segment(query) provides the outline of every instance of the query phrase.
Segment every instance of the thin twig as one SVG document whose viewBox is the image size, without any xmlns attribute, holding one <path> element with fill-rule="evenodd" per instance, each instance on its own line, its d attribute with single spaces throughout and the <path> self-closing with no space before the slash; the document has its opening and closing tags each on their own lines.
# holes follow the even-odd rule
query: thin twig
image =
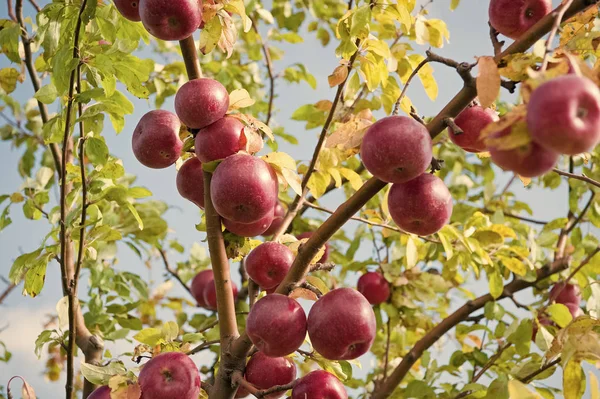
<svg viewBox="0 0 600 399">
<path fill-rule="evenodd" d="M 269 124 L 272 116 L 273 104 L 274 100 L 275 80 L 274 68 L 273 65 L 269 47 L 260 34 L 256 21 L 256 19 L 252 19 L 252 26 L 258 37 L 261 45 L 264 56 L 266 66 L 270 84 L 269 91 L 269 97 L 267 115 L 264 123 L 267 125 Z"/>
<path fill-rule="evenodd" d="M 323 294 L 318 288 L 307 282 L 301 282 L 303 283 L 298 283 L 293 286 L 295 287 L 289 291 L 293 291 L 293 289 L 299 288 L 304 289 L 310 291 L 315 294 L 317 298 L 322 298 Z"/>
<path fill-rule="evenodd" d="M 540 369 L 533 372 L 525 377 L 521 378 L 520 381 L 526 384 L 528 383 L 534 378 L 538 375 L 551 368 L 555 366 L 561 362 L 561 358 L 559 356 L 558 358 L 540 368 Z"/>
<path fill-rule="evenodd" d="M 430 62 L 429 58 L 425 58 L 416 66 L 409 77 L 404 85 L 403 89 L 394 106 L 392 113 L 392 115 L 398 115 L 400 110 L 400 106 L 405 94 L 413 79 L 424 66 Z"/>
<path fill-rule="evenodd" d="M 16 287 L 16 285 L 11 283 L 10 283 L 0 295 L 0 304 L 4 303 L 3 302 L 8 296 Z"/>
<path fill-rule="evenodd" d="M 503 211 L 504 216 L 515 219 L 534 224 L 540 225 L 544 225 L 548 224 L 548 222 L 540 220 L 530 218 L 512 214 L 513 213 L 508 213 Z M 487 208 L 485 208 L 481 210 L 481 211 L 488 214 L 494 214 L 495 212 Z"/>
<path fill-rule="evenodd" d="M 579 266 L 572 271 L 564 282 L 564 286 L 563 287 L 567 285 L 570 281 L 581 269 L 587 265 L 596 254 L 600 252 L 600 247 L 598 247 L 589 255 L 583 260 Z"/>
<path fill-rule="evenodd" d="M 549 57 L 552 52 L 552 45 L 555 37 L 562 22 L 564 16 L 567 10 L 573 2 L 573 0 L 565 0 L 553 13 L 555 21 L 549 34 L 546 43 L 546 49 L 540 71 L 545 71 L 548 65 L 549 61 Z"/>
<path fill-rule="evenodd" d="M 491 39 L 494 51 L 494 54 L 497 58 L 498 55 L 502 53 L 502 48 L 505 43 L 504 41 L 499 41 L 498 38 L 499 32 L 489 24 L 490 28 L 490 39 Z"/>
<path fill-rule="evenodd" d="M 10 18 L 11 19 L 16 22 L 17 22 L 17 18 L 14 12 L 13 6 L 12 4 L 12 0 L 7 0 L 7 4 L 8 14 Z"/>
<path fill-rule="evenodd" d="M 255 397 L 260 399 L 266 397 L 267 395 L 276 393 L 283 392 L 293 389 L 297 383 L 298 379 L 288 384 L 275 386 L 265 390 L 260 390 L 255 393 L 254 394 Z"/>
<path fill-rule="evenodd" d="M 317 263 L 312 266 L 310 270 L 310 272 L 323 271 L 329 271 L 333 270 L 336 266 L 336 264 L 332 262 L 328 262 L 330 263 Z"/>
<path fill-rule="evenodd" d="M 455 135 L 460 135 L 464 133 L 464 131 L 455 123 L 454 118 L 451 118 L 449 117 L 444 119 L 444 123 L 451 129 L 452 129 L 452 133 Z"/>
<path fill-rule="evenodd" d="M 36 11 L 37 12 L 39 13 L 41 10 L 40 6 L 39 6 L 35 0 L 29 0 L 29 1 L 32 5 Z"/>
<path fill-rule="evenodd" d="M 581 212 L 577 217 L 570 225 L 566 230 L 566 234 L 570 234 L 573 230 L 582 220 L 590 208 L 596 196 L 596 193 L 590 190 L 590 197 L 588 201 L 584 207 Z"/>
<path fill-rule="evenodd" d="M 508 343 L 498 348 L 497 352 L 493 355 L 477 374 L 473 376 L 472 382 L 474 383 L 478 381 L 495 363 L 501 356 L 504 351 L 508 349 L 513 344 L 509 343 Z"/>
<path fill-rule="evenodd" d="M 175 278 L 186 291 L 193 297 L 193 295 L 191 289 L 181 278 L 179 274 L 176 270 L 172 268 L 165 252 L 162 248 L 157 248 L 157 249 L 163 261 L 165 268 L 170 275 Z"/>
<path fill-rule="evenodd" d="M 516 180 L 517 176 L 517 174 L 513 174 L 513 175 L 509 181 L 507 183 L 499 195 L 501 197 L 505 195 L 511 186 Z"/>
<path fill-rule="evenodd" d="M 391 340 L 391 317 L 390 319 L 388 315 L 387 328 L 386 348 L 384 360 L 384 364 L 383 377 L 382 382 L 384 382 L 387 377 L 389 361 L 390 342 Z"/>
<path fill-rule="evenodd" d="M 186 353 L 188 355 L 193 355 L 199 352 L 209 348 L 209 347 L 220 343 L 220 340 L 210 340 L 212 341 L 207 341 L 195 347 Z"/>
</svg>

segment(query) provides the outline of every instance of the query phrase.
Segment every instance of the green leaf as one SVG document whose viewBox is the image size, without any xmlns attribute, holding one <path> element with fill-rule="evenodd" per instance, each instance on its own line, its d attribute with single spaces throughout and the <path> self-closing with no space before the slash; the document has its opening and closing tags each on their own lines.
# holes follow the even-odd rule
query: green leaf
<svg viewBox="0 0 600 399">
<path fill-rule="evenodd" d="M 451 0 L 450 10 L 451 9 L 453 11 L 459 6 L 460 2 L 460 0 Z"/>
<path fill-rule="evenodd" d="M 508 380 L 503 375 L 495 380 L 490 384 L 486 394 L 485 399 L 509 399 L 508 384 Z"/>
<path fill-rule="evenodd" d="M 152 192 L 149 190 L 143 187 L 134 187 L 128 189 L 128 195 L 132 198 L 138 199 L 152 196 Z"/>
<path fill-rule="evenodd" d="M 573 318 L 568 308 L 563 304 L 556 303 L 551 305 L 546 308 L 546 312 L 550 317 L 559 327 L 563 328 L 567 326 L 573 319 Z"/>
<path fill-rule="evenodd" d="M 490 293 L 494 299 L 499 298 L 502 294 L 504 288 L 503 283 L 503 279 L 498 270 L 495 269 L 490 272 L 488 276 L 489 280 L 489 285 Z"/>
<path fill-rule="evenodd" d="M 45 104 L 52 104 L 58 97 L 58 93 L 57 89 L 54 84 L 50 83 L 44 86 L 43 86 L 35 93 L 34 98 Z"/>
<path fill-rule="evenodd" d="M 363 38 L 367 36 L 369 32 L 369 26 L 371 18 L 371 8 L 369 4 L 365 4 L 355 10 L 352 14 L 351 21 L 350 36 L 354 38 L 358 37 Z"/>
<path fill-rule="evenodd" d="M 109 150 L 103 138 L 90 137 L 85 140 L 85 154 L 92 164 L 96 166 L 99 165 L 105 165 L 108 160 Z"/>
<path fill-rule="evenodd" d="M 523 276 L 527 273 L 527 269 L 524 262 L 516 258 L 503 256 L 498 256 L 504 266 L 505 266 L 512 272 L 519 276 Z"/>
<path fill-rule="evenodd" d="M 19 54 L 20 25 L 12 21 L 6 20 L 0 20 L 0 51 L 8 57 L 10 61 L 20 64 L 21 62 L 21 58 Z"/>
<path fill-rule="evenodd" d="M 126 205 L 134 217 L 138 224 L 139 231 L 144 229 L 144 224 L 138 212 L 135 207 L 131 203 L 127 202 Z"/>
<path fill-rule="evenodd" d="M 531 319 L 523 319 L 519 324 L 515 331 L 508 336 L 508 342 L 513 343 L 518 354 L 524 356 L 529 354 L 532 334 L 533 332 L 533 323 Z"/>
<path fill-rule="evenodd" d="M 35 342 L 35 353 L 39 360 L 40 357 L 41 359 L 42 350 L 44 345 L 52 340 L 51 337 L 54 331 L 52 330 L 43 330 L 38 336 Z"/>
<path fill-rule="evenodd" d="M 124 375 L 127 371 L 125 367 L 122 363 L 118 362 L 114 362 L 110 363 L 106 366 L 98 366 L 87 363 L 82 362 L 80 365 L 80 370 L 83 375 L 85 379 L 91 382 L 96 385 L 107 385 L 110 378 L 116 375 Z"/>
<path fill-rule="evenodd" d="M 563 370 L 563 379 L 564 399 L 581 399 L 586 389 L 586 378 L 583 369 L 579 360 L 570 359 Z"/>
</svg>

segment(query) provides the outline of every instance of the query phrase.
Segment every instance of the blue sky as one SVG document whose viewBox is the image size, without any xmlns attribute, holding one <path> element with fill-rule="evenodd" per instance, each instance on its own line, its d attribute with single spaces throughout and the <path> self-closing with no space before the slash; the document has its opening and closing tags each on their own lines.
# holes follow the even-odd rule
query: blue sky
<svg viewBox="0 0 600 399">
<path fill-rule="evenodd" d="M 0 328 L 8 323 L 8 328 L 0 334 L 0 340 L 6 342 L 14 356 L 8 365 L 0 364 L 0 383 L 4 384 L 10 375 L 21 374 L 36 388 L 39 398 L 54 398 L 63 396 L 63 382 L 48 384 L 42 378 L 43 360 L 38 361 L 33 352 L 35 339 L 47 314 L 53 313 L 56 303 L 61 297 L 58 267 L 55 263 L 49 266 L 44 290 L 38 298 L 23 297 L 15 291 L 0 308 Z M 296 135 L 301 143 L 298 147 L 282 143 L 280 149 L 289 153 L 299 160 L 309 160 L 317 140 L 318 130 L 305 131 L 303 124 L 291 120 L 290 115 L 301 105 L 334 98 L 334 90 L 327 86 L 327 77 L 338 64 L 332 45 L 325 49 L 309 34 L 304 32 L 305 43 L 283 48 L 287 51 L 283 60 L 275 62 L 275 72 L 297 62 L 303 62 L 319 83 L 316 91 L 304 84 L 291 86 L 279 80 L 276 89 L 278 97 L 275 103 L 278 111 L 273 123 L 283 125 L 287 131 Z M 173 233 L 188 250 L 194 242 L 200 242 L 201 238 L 193 225 L 199 221 L 200 215 L 196 207 L 178 195 L 175 185 L 176 172 L 174 167 L 163 170 L 150 170 L 138 163 L 131 152 L 130 135 L 141 116 L 152 108 L 152 103 L 129 96 L 135 105 L 135 113 L 127 117 L 125 129 L 117 136 L 107 122 L 105 135 L 112 153 L 122 159 L 126 170 L 138 176 L 137 184 L 149 188 L 156 198 L 173 206 L 166 215 Z M 492 54 L 492 47 L 488 36 L 487 13 L 488 0 L 462 0 L 460 7 L 454 13 L 449 10 L 450 0 L 435 0 L 428 8 L 432 16 L 446 20 L 450 31 L 450 43 L 436 53 L 461 61 L 473 62 L 475 56 Z M 14 207 L 11 216 L 14 223 L 0 234 L 0 275 L 6 276 L 15 258 L 22 253 L 36 248 L 47 231 L 43 221 L 33 222 L 25 219 L 18 207 Z M 460 89 L 462 82 L 455 72 L 441 65 L 433 65 L 439 88 L 439 99 L 434 103 L 427 98 L 419 82 L 409 89 L 408 94 L 421 114 L 434 115 Z M 516 188 L 519 199 L 531 204 L 536 218 L 548 220 L 567 214 L 566 184 L 552 193 Z M 3 142 L 0 146 L 0 167 L 4 172 L 1 177 L 0 194 L 18 191 L 21 181 L 15 169 L 21 153 Z M 120 248 L 118 268 L 137 272 L 153 281 L 155 286 L 163 281 L 163 266 L 157 260 L 149 270 L 128 248 Z M 22 101 L 34 94 L 27 80 L 14 94 Z M 343 198 L 339 195 L 330 195 L 321 202 L 324 206 L 335 208 Z M 370 248 L 364 245 L 356 255 L 360 258 L 371 257 Z M 488 288 L 487 284 L 482 282 L 471 287 L 477 294 Z M 502 186 L 511 175 L 501 173 L 497 186 Z M 164 109 L 173 110 L 172 97 L 164 105 Z M 186 295 L 182 289 L 175 286 L 173 293 Z M 197 355 L 195 359 L 198 364 L 209 362 Z M 181 260 L 181 256 L 171 253 L 172 261 Z M 0 62 L 0 68 L 8 65 L 4 57 Z M 118 349 L 109 343 L 107 347 L 117 353 Z M 27 1 L 26 13 L 32 14 Z M 121 344 L 120 350 L 132 349 Z M 84 271 L 82 283 L 86 284 L 86 275 Z M 426 47 L 416 50 L 424 54 Z M 353 228 L 353 223 L 349 223 L 347 228 Z M 446 349 L 443 358 L 449 354 Z"/>
</svg>

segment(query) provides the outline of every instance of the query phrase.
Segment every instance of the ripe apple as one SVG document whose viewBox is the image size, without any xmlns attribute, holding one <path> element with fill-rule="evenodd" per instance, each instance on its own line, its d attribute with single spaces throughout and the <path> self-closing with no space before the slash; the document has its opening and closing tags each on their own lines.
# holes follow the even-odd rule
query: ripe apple
<svg viewBox="0 0 600 399">
<path fill-rule="evenodd" d="M 489 8 L 489 20 L 491 25 L 500 33 L 512 39 L 517 39 L 531 27 L 546 15 L 552 11 L 552 0 L 491 0 Z"/>
<path fill-rule="evenodd" d="M 573 318 L 574 319 L 578 317 L 583 315 L 584 313 L 581 309 L 579 304 L 577 303 L 566 303 L 565 305 L 569 310 L 569 311 Z"/>
<path fill-rule="evenodd" d="M 368 301 L 356 290 L 349 288 L 341 288 L 330 291 L 320 298 L 311 308 L 307 321 L 309 337 L 315 350 L 328 360 L 348 360 L 355 359 L 367 352 L 373 343 L 376 333 L 376 322 L 375 315 Z"/>
<path fill-rule="evenodd" d="M 159 39 L 167 41 L 183 40 L 192 35 L 198 28 L 202 20 L 202 5 L 200 0 L 172 0 L 168 1 L 160 0 L 142 0 L 139 5 L 139 15 L 144 26 L 149 33 Z"/>
<path fill-rule="evenodd" d="M 139 10 L 139 0 L 114 0 L 115 7 L 116 7 L 123 17 L 131 21 L 137 22 L 141 21 Z"/>
<path fill-rule="evenodd" d="M 498 150 L 494 148 L 489 148 L 491 159 L 494 163 L 503 169 L 512 171 L 522 176 L 531 178 L 540 176 L 552 170 L 559 158 L 559 154 L 555 152 L 542 147 L 533 141 L 526 145 L 510 150 Z M 506 129 L 502 134 L 509 133 Z"/>
<path fill-rule="evenodd" d="M 274 234 L 279 228 L 282 224 L 286 214 L 286 210 L 285 209 L 280 201 L 278 201 L 274 209 L 274 217 L 269 228 L 261 235 L 266 236 L 270 236 Z"/>
<path fill-rule="evenodd" d="M 243 223 L 234 222 L 223 218 L 223 223 L 226 228 L 231 232 L 239 236 L 244 237 L 254 237 L 263 234 L 267 230 L 271 223 L 273 219 L 273 214 L 267 214 L 266 216 L 256 222 L 250 223 L 249 224 Z"/>
<path fill-rule="evenodd" d="M 382 181 L 393 183 L 402 183 L 410 180 L 424 173 L 432 161 L 432 143 L 430 135 L 425 126 L 409 117 L 399 116 L 391 116 L 382 119 L 370 126 L 364 135 L 361 147 L 361 158 L 364 165 L 371 174 Z"/>
<path fill-rule="evenodd" d="M 175 163 L 179 157 L 183 144 L 179 136 L 179 132 L 181 127 L 181 123 L 175 114 L 164 110 L 154 110 L 147 113 L 141 118 L 136 127 L 132 136 L 132 145 L 134 154 L 138 161 L 147 167 L 156 169 L 165 168 Z"/>
<path fill-rule="evenodd" d="M 367 272 L 358 279 L 357 290 L 373 305 L 384 303 L 389 299 L 390 293 L 390 289 L 389 284 L 381 274 L 376 272 Z"/>
<path fill-rule="evenodd" d="M 88 399 L 111 399 L 111 390 L 109 386 L 101 386 L 93 391 L 87 398 Z"/>
<path fill-rule="evenodd" d="M 454 120 L 457 126 L 463 130 L 463 133 L 458 135 L 450 127 L 448 135 L 451 141 L 466 151 L 474 153 L 482 152 L 486 151 L 486 146 L 480 135 L 482 130 L 489 124 L 498 120 L 497 112 L 489 108 L 484 108 L 478 105 L 466 108 Z"/>
<path fill-rule="evenodd" d="M 195 149 L 198 159 L 205 163 L 225 158 L 238 152 L 245 149 L 247 141 L 244 132 L 245 125 L 235 117 L 226 116 L 200 130 L 196 136 L 195 141 Z"/>
<path fill-rule="evenodd" d="M 568 155 L 574 155 L 592 150 L 600 141 L 600 91 L 594 82 L 585 77 L 570 74 L 558 77 L 543 84 L 533 91 L 528 105 L 527 122 L 533 140 L 550 151 Z"/>
<path fill-rule="evenodd" d="M 549 294 L 549 300 L 557 303 L 566 305 L 571 304 L 579 305 L 582 299 L 580 289 L 577 285 L 571 284 L 570 283 L 566 284 L 563 281 L 554 285 Z"/>
<path fill-rule="evenodd" d="M 295 258 L 293 252 L 286 246 L 282 244 L 274 242 L 265 242 L 252 250 L 245 260 L 245 267 L 249 277 L 259 285 L 262 289 L 269 289 L 277 287 L 283 280 L 290 268 Z"/>
<path fill-rule="evenodd" d="M 298 381 L 292 391 L 292 399 L 347 399 L 348 395 L 345 388 L 338 378 L 332 374 L 323 370 L 317 370 L 309 373 Z"/>
<path fill-rule="evenodd" d="M 389 210 L 393 220 L 400 228 L 406 232 L 423 236 L 434 234 L 448 223 L 452 214 L 453 206 L 451 194 L 441 179 L 434 175 L 426 173 L 410 181 L 402 184 L 393 184 L 389 192 L 388 203 Z"/>
<path fill-rule="evenodd" d="M 205 305 L 204 308 L 215 311 L 217 310 L 217 298 L 216 287 L 213 279 L 211 282 L 207 283 L 204 292 L 203 300 Z M 232 281 L 232 292 L 234 301 L 236 300 L 238 293 L 238 289 L 236 285 Z"/>
<path fill-rule="evenodd" d="M 198 306 L 206 308 L 206 304 L 204 300 L 204 294 L 208 285 L 213 283 L 214 277 L 213 271 L 211 269 L 207 269 L 200 272 L 193 278 L 191 285 L 191 292 L 194 298 L 196 299 Z"/>
<path fill-rule="evenodd" d="M 269 357 L 261 352 L 257 352 L 250 359 L 247 364 L 246 369 L 245 379 L 259 389 L 263 390 L 271 388 L 275 386 L 290 384 L 296 377 L 296 368 L 293 362 L 289 358 L 283 357 Z M 283 397 L 286 392 L 280 392 L 264 396 L 268 399 L 275 399 Z"/>
<path fill-rule="evenodd" d="M 181 86 L 176 95 L 175 100 L 175 109 L 177 114 L 181 120 L 187 127 L 195 129 L 201 129 L 219 120 L 225 116 L 229 106 L 229 95 L 225 87 L 219 82 L 213 79 L 202 78 L 192 80 Z"/>
<path fill-rule="evenodd" d="M 286 356 L 296 351 L 303 343 L 306 336 L 307 324 L 305 312 L 298 302 L 291 298 L 275 293 L 266 296 L 257 301 L 249 313 L 246 323 L 246 332 L 254 345 L 268 357 L 279 357 Z"/>
<path fill-rule="evenodd" d="M 177 190 L 181 196 L 195 204 L 202 209 L 204 209 L 204 180 L 203 176 L 202 163 L 194 156 L 186 161 L 180 168 L 177 175 L 176 182 Z"/>
<path fill-rule="evenodd" d="M 272 213 L 277 200 L 278 192 L 278 181 L 275 172 L 265 161 L 247 154 L 239 153 L 227 158 L 219 164 L 213 175 L 211 183 L 211 198 L 217 212 L 224 218 L 234 222 L 243 223 L 253 223 Z"/>
<path fill-rule="evenodd" d="M 179 352 L 167 352 L 154 357 L 144 365 L 139 375 L 138 381 L 140 385 L 143 399 L 162 399 L 167 398 L 190 399 L 197 399 L 199 395 L 201 382 L 199 371 L 193 361 L 186 354 Z"/>
<path fill-rule="evenodd" d="M 329 254 L 330 250 L 330 247 L 328 243 L 325 243 L 324 247 L 325 247 L 324 253 L 321 258 L 317 263 L 325 263 L 328 259 Z M 306 238 L 310 238 L 314 233 L 315 232 L 305 232 L 296 236 L 297 239 L 301 240 Z"/>
</svg>

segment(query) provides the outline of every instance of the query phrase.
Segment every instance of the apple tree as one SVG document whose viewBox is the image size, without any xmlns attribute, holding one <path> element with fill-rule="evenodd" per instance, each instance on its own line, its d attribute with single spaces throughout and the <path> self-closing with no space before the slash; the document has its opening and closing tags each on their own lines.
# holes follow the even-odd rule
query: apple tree
<svg viewBox="0 0 600 399">
<path fill-rule="evenodd" d="M 17 291 L 34 299 L 45 289 L 46 274 L 59 274 L 62 297 L 56 306 L 56 317 L 30 346 L 45 364 L 46 381 L 65 383 L 65 398 L 224 399 L 245 397 L 306 399 L 383 398 L 582 398 L 587 389 L 595 399 L 600 395 L 597 372 L 585 372 L 600 362 L 600 243 L 594 232 L 600 225 L 600 208 L 596 196 L 600 183 L 600 82 L 598 6 L 593 0 L 489 0 L 489 14 L 479 15 L 491 29 L 473 34 L 490 36 L 490 54 L 474 54 L 472 62 L 440 56 L 435 50 L 447 45 L 451 33 L 445 22 L 428 14 L 433 0 L 302 0 L 55 0 L 48 2 L 9 0 L 0 24 L 2 141 L 19 153 L 20 188 L 2 184 L 0 230 L 9 235 L 15 211 L 35 222 L 44 240 L 23 243 L 24 251 L 6 272 L 9 284 L 0 301 Z M 334 97 L 296 105 L 292 118 L 318 133 L 312 156 L 280 150 L 311 139 L 305 134 L 292 134 L 278 118 L 278 89 L 281 84 L 330 85 Z M 199 212 L 186 216 L 197 232 L 196 243 L 187 250 L 170 226 L 167 203 L 152 198 L 152 185 L 169 184 Z M 302 63 L 275 70 L 275 61 L 285 62 L 283 43 L 312 57 L 303 35 L 333 49 L 339 60 L 326 81 L 318 81 Z M 112 131 L 131 138 L 130 153 L 148 170 L 171 168 L 171 180 L 140 187 L 109 144 Z M 534 219 L 527 193 L 542 189 L 550 199 L 563 189 L 569 208 L 549 221 Z M 2 378 L 5 398 L 12 398 L 19 380 L 26 399 L 45 388 L 31 383 L 30 369 Z M 440 100 L 433 66 L 453 71 L 463 87 L 447 102 Z M 144 263 L 162 263 L 166 279 L 181 286 L 183 295 L 169 295 L 165 284 L 154 286 L 143 271 Z M 406 91 L 418 79 L 439 112 L 423 116 Z M 133 98 L 146 99 L 154 108 L 140 117 L 134 130 L 123 129 L 134 111 Z M 117 261 L 125 250 L 138 255 L 138 273 L 123 269 Z M 434 1 L 459 13 L 471 6 L 468 1 Z M 11 362 L 10 347 L 0 342 L 0 362 Z M 339 200 L 334 210 L 326 208 L 323 198 L 331 192 Z M 373 255 L 359 260 L 355 254 L 366 248 Z M 443 357 L 439 347 L 455 346 Z"/>
</svg>

